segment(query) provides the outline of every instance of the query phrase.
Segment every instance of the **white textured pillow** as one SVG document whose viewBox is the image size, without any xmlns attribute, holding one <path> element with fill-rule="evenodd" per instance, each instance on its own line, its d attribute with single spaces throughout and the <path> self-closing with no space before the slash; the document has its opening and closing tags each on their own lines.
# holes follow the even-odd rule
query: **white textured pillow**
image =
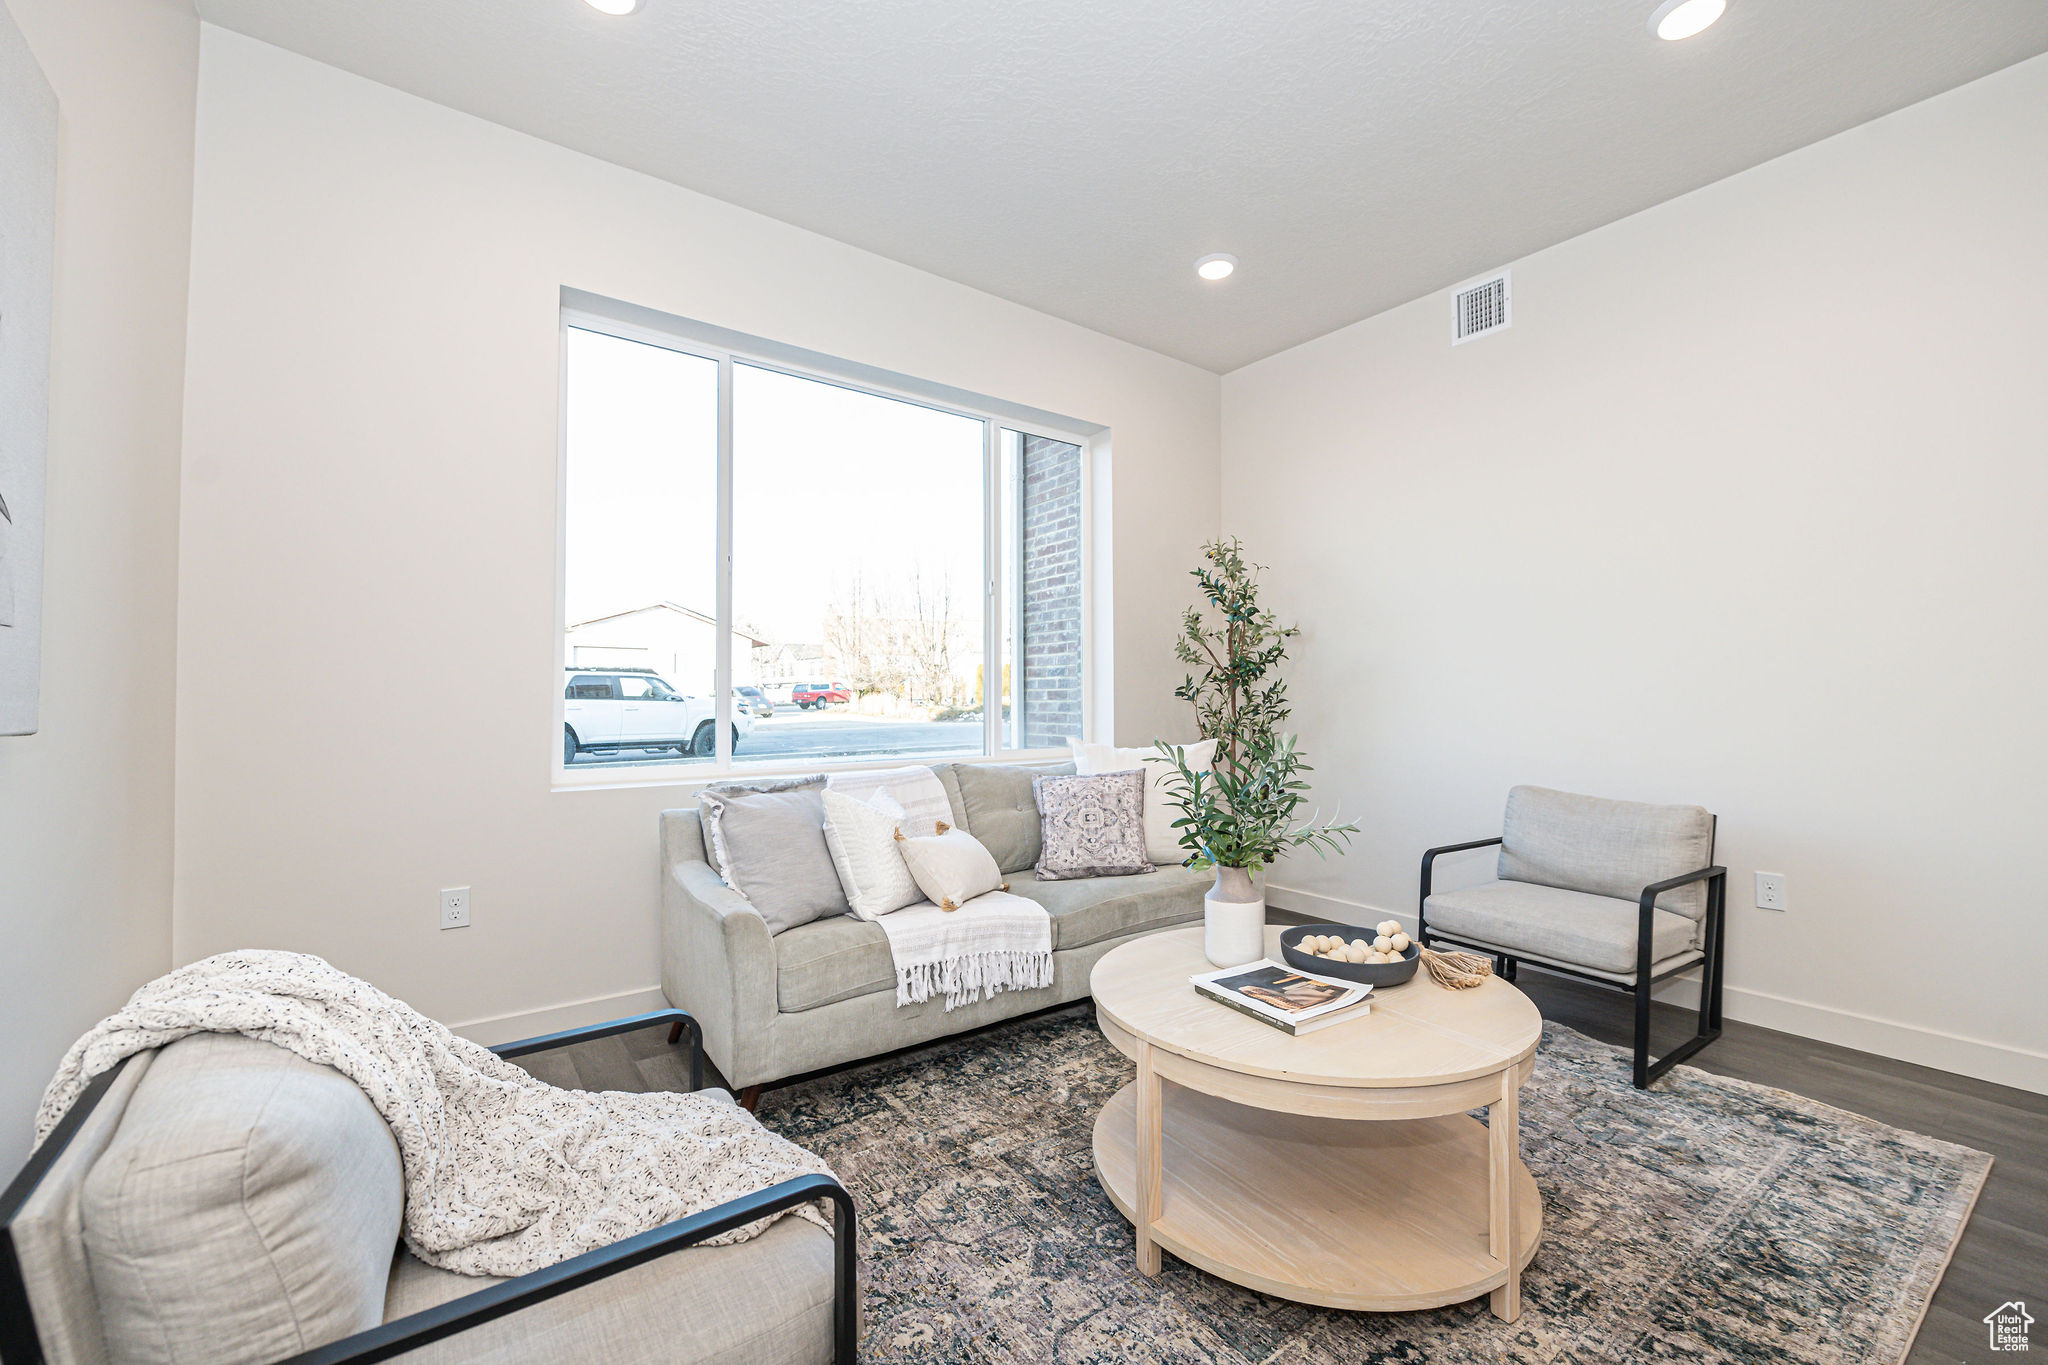
<svg viewBox="0 0 2048 1365">
<path fill-rule="evenodd" d="M 831 773 L 826 780 L 827 788 L 862 801 L 868 801 L 878 792 L 887 792 L 904 810 L 906 831 L 930 833 L 939 823 L 958 824 L 943 783 L 935 771 L 927 766 L 911 765 L 892 769 Z"/>
<path fill-rule="evenodd" d="M 936 835 L 920 837 L 898 836 L 898 846 L 913 878 L 926 899 L 947 911 L 955 910 L 976 896 L 1008 888 L 997 862 L 987 848 L 966 831 L 940 823 Z"/>
<path fill-rule="evenodd" d="M 906 815 L 901 805 L 885 791 L 877 791 L 869 801 L 862 801 L 827 787 L 823 794 L 825 840 L 854 915 L 869 921 L 919 901 L 922 895 L 904 860 L 896 834 Z"/>
<path fill-rule="evenodd" d="M 1139 769 L 1147 775 L 1143 816 L 1146 857 L 1153 864 L 1179 864 L 1190 855 L 1182 846 L 1172 822 L 1182 817 L 1179 809 L 1169 803 L 1168 783 L 1179 774 L 1154 748 L 1126 748 L 1069 740 L 1078 775 L 1092 775 Z M 1198 772 L 1211 769 L 1217 742 L 1212 739 L 1179 747 L 1191 769 Z"/>
</svg>

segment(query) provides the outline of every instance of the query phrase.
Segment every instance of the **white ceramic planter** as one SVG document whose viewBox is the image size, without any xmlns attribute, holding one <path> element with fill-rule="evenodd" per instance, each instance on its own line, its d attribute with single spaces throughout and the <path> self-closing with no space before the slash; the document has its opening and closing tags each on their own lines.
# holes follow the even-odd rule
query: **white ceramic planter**
<svg viewBox="0 0 2048 1365">
<path fill-rule="evenodd" d="M 1219 968 L 1241 965 L 1264 958 L 1265 901 L 1247 869 L 1220 867 L 1216 868 L 1216 884 L 1205 894 L 1204 947 L 1206 958 Z"/>
</svg>

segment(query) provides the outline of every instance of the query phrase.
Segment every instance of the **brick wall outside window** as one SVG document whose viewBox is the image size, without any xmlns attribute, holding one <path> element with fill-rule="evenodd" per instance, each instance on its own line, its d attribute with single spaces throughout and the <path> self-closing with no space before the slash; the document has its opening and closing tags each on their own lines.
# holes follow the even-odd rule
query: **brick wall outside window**
<svg viewBox="0 0 2048 1365">
<path fill-rule="evenodd" d="M 1081 735 L 1082 709 L 1081 452 L 1077 445 L 1028 435 L 1022 441 L 1023 482 L 1022 515 L 1023 714 L 1019 748 L 1062 748 L 1069 738 Z"/>
</svg>

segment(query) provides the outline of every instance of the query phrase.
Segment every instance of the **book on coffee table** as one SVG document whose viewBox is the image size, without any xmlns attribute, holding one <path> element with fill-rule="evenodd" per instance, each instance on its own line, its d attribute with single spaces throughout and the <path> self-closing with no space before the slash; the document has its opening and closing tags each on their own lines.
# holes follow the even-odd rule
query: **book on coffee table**
<svg viewBox="0 0 2048 1365">
<path fill-rule="evenodd" d="M 1297 1036 L 1368 1014 L 1371 986 L 1314 975 L 1267 959 L 1251 964 L 1195 975 L 1189 981 L 1200 994 L 1272 1027 Z"/>
</svg>

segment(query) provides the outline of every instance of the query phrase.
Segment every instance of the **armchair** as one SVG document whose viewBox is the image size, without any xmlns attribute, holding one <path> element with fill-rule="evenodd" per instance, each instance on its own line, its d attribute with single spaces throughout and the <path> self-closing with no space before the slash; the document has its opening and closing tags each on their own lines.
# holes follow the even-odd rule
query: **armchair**
<svg viewBox="0 0 2048 1365">
<path fill-rule="evenodd" d="M 1630 991 L 1634 999 L 1633 1083 L 1642 1089 L 1721 1035 L 1726 869 L 1712 863 L 1718 821 L 1705 808 L 1620 802 L 1519 785 L 1510 791 L 1501 836 L 1428 849 L 1422 859 L 1416 938 L 1426 945 L 1441 941 L 1490 953 L 1504 978 L 1513 980 L 1518 961 Z M 1697 1032 L 1660 1059 L 1649 1056 L 1650 1003 L 1654 985 L 1697 966 L 1701 974 Z M 1434 863 L 1439 856 L 1500 845 L 1496 882 L 1452 892 L 1434 891 Z"/>
<path fill-rule="evenodd" d="M 424 1266 L 389 1242 L 346 1246 L 354 1222 L 302 1216 L 279 1229 L 294 1245 L 277 1251 L 276 1295 L 298 1299 L 271 1313 L 261 1304 L 216 1326 L 218 1345 L 193 1341 L 188 1319 L 177 1359 L 272 1359 L 283 1365 L 365 1365 L 401 1357 L 421 1365 L 476 1361 L 514 1365 L 558 1359 L 569 1342 L 581 1359 L 648 1365 L 672 1360 L 850 1362 L 856 1361 L 856 1219 L 849 1193 L 829 1176 L 799 1177 L 514 1279 L 469 1280 Z M 123 1124 L 150 1123 L 169 1110 L 258 1095 L 255 1117 L 236 1112 L 229 1126 L 272 1129 L 292 1170 L 267 1197 L 377 1204 L 403 1197 L 362 1174 L 396 1172 L 388 1131 L 351 1081 L 263 1042 L 231 1035 L 197 1035 L 153 1052 L 137 1054 L 97 1079 L 0 1197 L 0 1360 L 6 1365 L 95 1365 L 109 1358 L 106 1315 L 135 1309 L 106 1299 L 119 1293 L 117 1273 L 96 1280 L 86 1222 L 96 1192 L 89 1184 L 95 1165 L 123 1140 Z M 495 1047 L 507 1059 L 667 1022 L 690 1037 L 692 1087 L 702 1086 L 701 1033 L 688 1013 L 667 1010 Z M 818 1200 L 833 1205 L 833 1233 L 787 1218 L 748 1242 L 706 1249 L 699 1243 L 770 1214 Z M 368 1291 L 368 1325 L 327 1341 L 308 1340 L 308 1312 Z M 257 1355 L 237 1326 L 250 1317 L 276 1320 L 300 1349 Z M 486 1325 L 522 1313 L 511 1330 Z M 770 1282 L 791 1292 L 768 1303 Z"/>
</svg>

